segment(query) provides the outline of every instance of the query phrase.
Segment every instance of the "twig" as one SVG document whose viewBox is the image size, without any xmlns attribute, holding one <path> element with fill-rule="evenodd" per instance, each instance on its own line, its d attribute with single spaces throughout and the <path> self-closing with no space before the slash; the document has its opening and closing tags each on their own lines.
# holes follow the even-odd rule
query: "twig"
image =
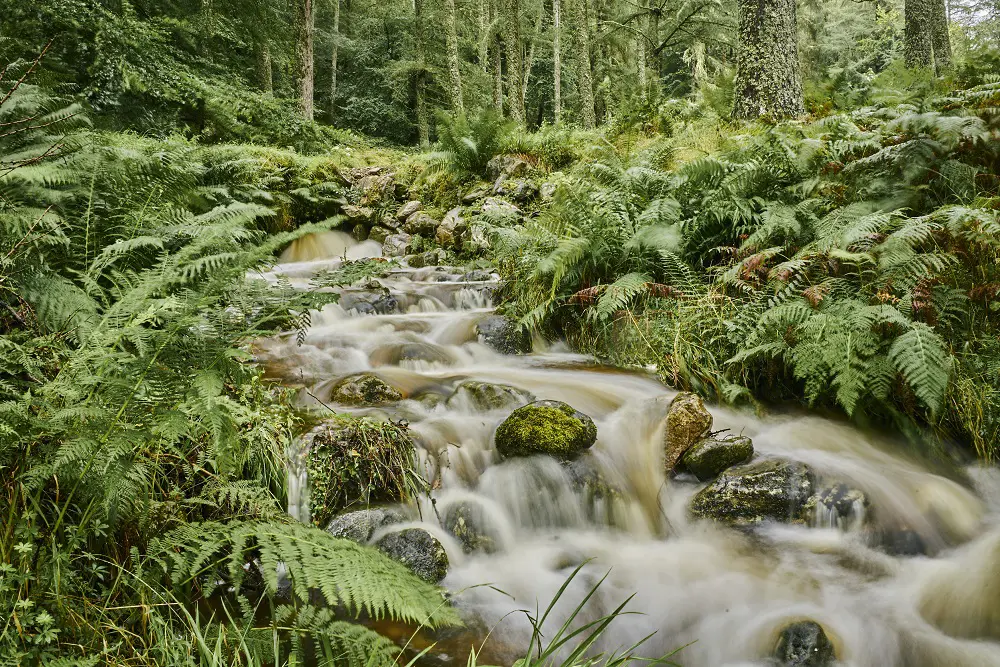
<svg viewBox="0 0 1000 667">
<path fill-rule="evenodd" d="M 38 55 L 28 69 L 0 101 L 0 106 L 7 102 L 16 90 L 21 86 L 28 76 L 32 74 L 43 58 L 51 46 L 54 40 L 50 40 Z"/>
</svg>

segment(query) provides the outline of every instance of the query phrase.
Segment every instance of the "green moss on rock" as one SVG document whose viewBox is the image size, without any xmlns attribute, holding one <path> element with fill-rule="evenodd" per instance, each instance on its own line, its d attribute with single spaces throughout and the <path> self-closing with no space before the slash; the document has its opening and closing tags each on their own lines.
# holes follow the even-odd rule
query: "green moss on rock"
<svg viewBox="0 0 1000 667">
<path fill-rule="evenodd" d="M 475 381 L 469 381 L 461 382 L 447 401 L 449 407 L 465 407 L 484 411 L 500 409 L 523 405 L 535 399 L 534 395 L 527 391 L 509 385 Z"/>
<path fill-rule="evenodd" d="M 691 501 L 690 510 L 693 517 L 709 519 L 736 526 L 753 526 L 765 521 L 794 522 L 801 521 L 801 512 L 806 502 L 813 492 L 814 478 L 812 471 L 802 463 L 780 459 L 767 459 L 728 469 L 717 479 L 697 494 Z"/>
<path fill-rule="evenodd" d="M 684 469 L 692 473 L 701 481 L 708 481 L 732 466 L 747 462 L 752 458 L 754 451 L 753 445 L 750 438 L 739 436 L 733 436 L 724 438 L 704 438 L 693 445 L 683 456 L 681 460 Z"/>
<path fill-rule="evenodd" d="M 331 399 L 335 402 L 348 405 L 363 406 L 376 406 L 397 401 L 402 399 L 402 394 L 377 376 L 370 373 L 360 373 L 344 377 L 334 387 L 331 394 Z"/>
<path fill-rule="evenodd" d="M 594 444 L 597 436 L 596 426 L 591 418 L 565 403 L 557 401 L 536 401 L 515 410 L 498 428 L 495 435 L 496 448 L 502 458 L 545 454 L 561 459 L 571 459 Z"/>
</svg>

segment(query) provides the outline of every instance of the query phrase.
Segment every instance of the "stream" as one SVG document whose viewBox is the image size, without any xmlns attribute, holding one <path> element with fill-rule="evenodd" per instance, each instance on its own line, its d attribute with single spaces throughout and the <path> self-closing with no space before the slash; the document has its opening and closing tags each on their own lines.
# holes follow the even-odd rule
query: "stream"
<svg viewBox="0 0 1000 667">
<path fill-rule="evenodd" d="M 502 355 L 481 342 L 475 324 L 490 316 L 495 274 L 433 266 L 395 269 L 381 281 L 393 298 L 383 313 L 331 304 L 315 314 L 303 341 L 290 334 L 261 342 L 260 354 L 270 373 L 301 389 L 304 404 L 329 403 L 332 385 L 348 374 L 369 370 L 403 393 L 404 400 L 384 408 L 336 408 L 408 421 L 418 446 L 419 462 L 432 494 L 406 510 L 411 520 L 440 539 L 451 563 L 443 585 L 482 642 L 489 632 L 479 663 L 510 665 L 526 648 L 532 628 L 522 610 L 543 610 L 575 567 L 585 563 L 543 628 L 550 637 L 600 578 L 609 575 L 576 619 L 582 623 L 609 613 L 630 595 L 629 614 L 614 621 L 598 642 L 597 650 L 623 649 L 653 633 L 638 654 L 656 658 L 683 646 L 672 660 L 686 667 L 767 665 L 783 627 L 806 618 L 822 625 L 843 665 L 863 667 L 1000 667 L 1000 470 L 986 467 L 939 468 L 908 454 L 904 446 L 845 424 L 802 413 L 766 416 L 711 405 L 714 427 L 751 437 L 757 457 L 779 457 L 807 463 L 819 477 L 861 490 L 870 502 L 845 518 L 817 512 L 808 524 L 767 524 L 747 531 L 689 518 L 688 502 L 705 485 L 686 475 L 670 479 L 663 472 L 665 414 L 674 392 L 650 374 L 606 368 L 564 346 L 535 340 L 532 354 Z M 513 408 L 483 411 L 469 401 L 414 400 L 434 394 L 444 397 L 466 379 L 511 385 L 541 398 L 563 401 L 593 418 L 599 434 L 583 463 L 617 492 L 596 495 L 577 483 L 573 470 L 545 456 L 499 460 L 492 444 L 493 432 Z M 304 290 L 315 273 L 340 265 L 340 257 L 378 256 L 377 243 L 354 244 L 337 234 L 293 246 L 265 278 L 283 277 Z M 458 503 L 474 508 L 494 544 L 493 553 L 468 552 L 437 520 Z M 290 462 L 290 512 L 308 518 L 303 468 L 294 461 Z M 881 536 L 894 532 L 905 548 L 888 548 Z M 357 288 L 344 288 L 340 304 L 348 304 Z M 464 666 L 466 654 L 441 656 Z"/>
</svg>

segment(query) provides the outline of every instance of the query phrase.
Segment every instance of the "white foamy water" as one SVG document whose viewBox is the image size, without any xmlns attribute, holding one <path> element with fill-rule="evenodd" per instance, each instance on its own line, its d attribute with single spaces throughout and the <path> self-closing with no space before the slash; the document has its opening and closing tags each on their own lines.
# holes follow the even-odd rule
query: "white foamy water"
<svg viewBox="0 0 1000 667">
<path fill-rule="evenodd" d="M 823 624 L 842 664 L 860 667 L 1000 666 L 1000 473 L 995 469 L 935 470 L 902 447 L 847 425 L 810 416 L 759 416 L 713 406 L 714 426 L 752 437 L 757 456 L 778 456 L 807 463 L 824 482 L 839 482 L 864 492 L 871 503 L 854 506 L 846 520 L 818 510 L 811 526 L 773 525 L 742 532 L 688 518 L 687 501 L 704 485 L 666 479 L 662 471 L 664 417 L 673 392 L 650 376 L 602 369 L 558 345 L 523 356 L 499 355 L 476 339 L 474 325 L 489 314 L 490 282 L 463 280 L 461 270 L 400 268 L 381 281 L 399 305 L 393 314 L 363 316 L 332 305 L 317 313 L 301 346 L 291 335 L 260 342 L 260 354 L 274 373 L 303 388 L 303 402 L 316 406 L 329 402 L 332 385 L 346 374 L 371 370 L 408 397 L 395 406 L 359 411 L 408 420 L 419 445 L 418 458 L 435 491 L 409 514 L 442 539 L 452 564 L 444 585 L 473 626 L 492 630 L 484 655 L 493 664 L 511 664 L 527 644 L 531 629 L 521 610 L 544 609 L 575 566 L 587 562 L 545 625 L 550 636 L 599 578 L 611 573 L 577 619 L 581 623 L 608 613 L 633 594 L 628 610 L 641 613 L 618 618 L 602 638 L 598 650 L 622 649 L 654 632 L 640 653 L 654 658 L 685 645 L 673 659 L 686 667 L 767 665 L 781 629 L 790 622 L 809 618 Z M 619 493 L 597 498 L 583 491 L 567 467 L 544 457 L 498 461 L 492 443 L 492 432 L 511 410 L 478 411 L 467 401 L 434 404 L 413 399 L 426 391 L 449 395 L 457 384 L 468 379 L 512 385 L 543 399 L 563 400 L 594 418 L 599 439 L 583 460 Z M 436 521 L 454 503 L 472 506 L 498 548 L 494 553 L 465 553 Z M 290 250 L 269 278 L 283 275 L 304 287 L 312 274 L 339 262 L 304 241 L 302 250 Z M 885 553 L 876 536 L 900 531 L 921 547 L 923 555 L 901 558 Z M 303 465 L 291 465 L 290 495 L 296 516 L 305 516 Z M 337 236 L 336 258 L 366 251 Z"/>
</svg>

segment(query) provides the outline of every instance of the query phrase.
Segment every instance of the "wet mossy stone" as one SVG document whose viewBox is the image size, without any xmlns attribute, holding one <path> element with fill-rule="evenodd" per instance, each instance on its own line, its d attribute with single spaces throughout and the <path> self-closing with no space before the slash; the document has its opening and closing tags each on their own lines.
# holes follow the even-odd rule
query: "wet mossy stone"
<svg viewBox="0 0 1000 667">
<path fill-rule="evenodd" d="M 360 373 L 347 376 L 337 382 L 332 391 L 331 398 L 334 402 L 350 405 L 361 406 L 377 406 L 397 401 L 402 399 L 401 393 L 377 376 L 371 373 Z"/>
<path fill-rule="evenodd" d="M 448 399 L 447 404 L 449 408 L 462 407 L 466 406 L 476 410 L 487 411 L 521 406 L 534 400 L 534 395 L 527 391 L 509 385 L 468 380 L 459 384 Z"/>
<path fill-rule="evenodd" d="M 710 431 L 713 420 L 711 413 L 706 409 L 700 396 L 689 392 L 681 392 L 671 401 L 666 418 L 666 430 L 664 438 L 664 449 L 665 455 L 664 464 L 666 473 L 673 471 L 683 454 Z"/>
<path fill-rule="evenodd" d="M 812 494 L 814 485 L 814 474 L 805 464 L 783 459 L 765 459 L 730 468 L 693 498 L 690 507 L 691 514 L 696 518 L 710 519 L 733 526 L 754 526 L 766 521 L 787 522 L 799 522 L 803 507 Z"/>
<path fill-rule="evenodd" d="M 395 508 L 369 508 L 345 513 L 336 517 L 329 522 L 326 529 L 332 535 L 366 545 L 370 541 L 375 532 L 386 526 L 406 522 L 406 516 L 399 510 Z"/>
<path fill-rule="evenodd" d="M 870 512 L 870 502 L 866 493 L 841 482 L 837 482 L 819 490 L 805 504 L 802 514 L 804 520 L 819 527 L 847 529 L 857 528 L 867 519 Z"/>
<path fill-rule="evenodd" d="M 483 343 L 504 354 L 520 354 L 530 352 L 531 348 L 531 340 L 527 333 L 511 318 L 499 315 L 493 315 L 485 318 L 476 324 L 475 332 Z"/>
<path fill-rule="evenodd" d="M 493 533 L 487 529 L 486 524 L 487 518 L 481 507 L 475 503 L 462 501 L 452 504 L 445 510 L 442 523 L 445 529 L 459 541 L 465 553 L 479 552 L 494 553 L 499 549 L 498 541 Z"/>
<path fill-rule="evenodd" d="M 446 576 L 449 562 L 445 549 L 439 540 L 423 528 L 415 527 L 388 533 L 376 542 L 375 546 L 392 558 L 403 564 L 418 576 L 430 583 L 437 583 Z"/>
<path fill-rule="evenodd" d="M 564 402 L 545 400 L 531 403 L 517 409 L 500 424 L 495 434 L 496 449 L 502 458 L 546 454 L 562 460 L 571 459 L 592 446 L 596 440 L 598 430 L 592 419 Z"/>
<path fill-rule="evenodd" d="M 774 657 L 780 667 L 830 667 L 836 660 L 835 649 L 822 627 L 818 623 L 811 621 L 801 621 L 785 627 L 780 634 Z"/>
<path fill-rule="evenodd" d="M 714 478 L 730 467 L 747 462 L 752 458 L 754 451 L 752 442 L 750 438 L 741 436 L 731 436 L 726 438 L 707 437 L 700 440 L 684 453 L 681 460 L 682 468 L 693 474 L 701 481 L 707 481 Z"/>
</svg>

